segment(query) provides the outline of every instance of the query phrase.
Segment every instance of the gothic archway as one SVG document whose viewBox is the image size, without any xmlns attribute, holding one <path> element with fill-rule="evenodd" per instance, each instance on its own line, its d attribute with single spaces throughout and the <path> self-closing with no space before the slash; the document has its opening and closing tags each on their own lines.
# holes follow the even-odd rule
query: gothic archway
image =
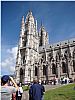
<svg viewBox="0 0 75 100">
<path fill-rule="evenodd" d="M 43 61 L 46 61 L 46 55 L 44 51 L 44 54 L 42 56 Z"/>
<path fill-rule="evenodd" d="M 53 52 L 51 51 L 48 56 L 49 60 L 50 63 L 53 57 Z"/>
<path fill-rule="evenodd" d="M 38 69 L 35 65 L 35 76 L 39 75 L 38 74 Z"/>
<path fill-rule="evenodd" d="M 59 50 L 56 54 L 56 62 L 60 61 L 59 60 Z"/>
<path fill-rule="evenodd" d="M 28 71 L 28 75 L 30 78 L 30 83 L 31 81 L 31 69 L 29 67 Z"/>
<path fill-rule="evenodd" d="M 52 65 L 52 74 L 56 74 L 56 66 L 53 62 Z"/>
<path fill-rule="evenodd" d="M 71 58 L 70 48 L 69 47 L 65 50 L 64 55 L 65 59 L 67 59 Z"/>
<path fill-rule="evenodd" d="M 58 66 L 60 65 L 58 65 L 60 61 L 60 51 L 58 50 L 56 54 L 56 77 L 58 77 Z"/>
<path fill-rule="evenodd" d="M 69 47 L 65 50 L 64 57 L 65 63 L 63 63 L 64 68 L 63 66 L 64 69 L 65 67 L 64 73 L 67 73 L 68 78 L 69 76 L 69 70 L 68 66 L 69 68 L 68 64 L 70 59 L 71 59 L 71 55 Z"/>
<path fill-rule="evenodd" d="M 23 56 L 23 65 L 25 62 L 25 56 Z"/>
<path fill-rule="evenodd" d="M 23 80 L 23 70 L 24 69 L 20 68 L 20 81 L 22 84 Z"/>
<path fill-rule="evenodd" d="M 75 49 L 74 47 L 73 56 L 73 70 L 75 73 Z"/>
<path fill-rule="evenodd" d="M 60 59 L 61 55 L 61 50 L 60 47 L 56 54 L 56 61 L 57 63 Z"/>
<path fill-rule="evenodd" d="M 43 65 L 43 75 L 46 75 L 46 67 L 47 66 Z"/>
<path fill-rule="evenodd" d="M 62 72 L 64 73 L 68 72 L 66 70 L 66 63 L 64 62 L 62 62 Z"/>
</svg>

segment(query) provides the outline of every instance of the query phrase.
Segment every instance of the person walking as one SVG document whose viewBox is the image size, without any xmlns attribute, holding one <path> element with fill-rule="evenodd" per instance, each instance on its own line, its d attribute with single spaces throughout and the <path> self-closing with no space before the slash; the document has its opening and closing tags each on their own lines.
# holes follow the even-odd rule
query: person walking
<svg viewBox="0 0 75 100">
<path fill-rule="evenodd" d="M 16 100 L 21 100 L 22 98 L 23 91 L 21 83 L 17 85 L 19 86 L 17 93 L 16 91 Z"/>
<path fill-rule="evenodd" d="M 37 82 L 39 81 L 35 80 L 34 79 L 33 84 L 30 88 L 29 91 L 29 100 L 42 100 L 42 93 L 43 95 L 42 86 Z"/>
<path fill-rule="evenodd" d="M 12 98 L 12 94 L 16 92 L 18 90 L 18 86 L 17 85 L 13 79 L 14 78 L 7 76 L 9 75 L 4 75 L 1 79 L 1 100 L 11 100 Z M 11 81 L 14 85 L 15 86 L 9 86 L 9 83 L 10 79 Z"/>
</svg>

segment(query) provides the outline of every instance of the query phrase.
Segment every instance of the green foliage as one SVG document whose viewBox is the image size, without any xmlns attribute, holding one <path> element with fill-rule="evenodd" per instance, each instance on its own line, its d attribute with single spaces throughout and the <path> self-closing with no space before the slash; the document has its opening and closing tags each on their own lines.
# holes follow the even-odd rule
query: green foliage
<svg viewBox="0 0 75 100">
<path fill-rule="evenodd" d="M 44 96 L 44 100 L 75 100 L 75 89 L 74 91 L 75 84 L 69 84 L 71 85 L 66 85 L 58 88 L 47 91 Z"/>
<path fill-rule="evenodd" d="M 29 90 L 29 86 L 24 86 L 26 85 L 22 86 L 23 90 L 24 91 L 25 91 Z"/>
</svg>

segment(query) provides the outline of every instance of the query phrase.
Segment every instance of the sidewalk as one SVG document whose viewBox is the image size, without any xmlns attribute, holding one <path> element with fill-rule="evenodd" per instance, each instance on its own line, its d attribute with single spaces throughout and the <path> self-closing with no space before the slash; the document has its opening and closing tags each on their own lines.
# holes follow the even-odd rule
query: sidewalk
<svg viewBox="0 0 75 100">
<path fill-rule="evenodd" d="M 22 96 L 22 100 L 29 100 L 29 93 L 28 92 L 30 91 L 24 91 Z"/>
</svg>

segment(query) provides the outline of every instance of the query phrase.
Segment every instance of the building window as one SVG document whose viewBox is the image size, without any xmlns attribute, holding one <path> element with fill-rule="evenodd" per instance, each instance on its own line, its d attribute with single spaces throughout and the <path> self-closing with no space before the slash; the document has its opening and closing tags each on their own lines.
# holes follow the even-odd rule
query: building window
<svg viewBox="0 0 75 100">
<path fill-rule="evenodd" d="M 74 48 L 73 55 L 73 69 L 75 73 L 75 50 Z"/>
<path fill-rule="evenodd" d="M 29 67 L 28 72 L 28 76 L 31 76 L 31 69 Z"/>
<path fill-rule="evenodd" d="M 64 62 L 62 62 L 62 69 L 63 73 L 66 73 L 66 63 Z"/>
<path fill-rule="evenodd" d="M 25 56 L 23 56 L 23 65 L 25 62 Z"/>
<path fill-rule="evenodd" d="M 38 69 L 35 65 L 35 76 L 39 75 L 38 74 Z"/>
<path fill-rule="evenodd" d="M 46 59 L 46 55 L 45 52 L 42 56 L 43 61 L 47 60 Z"/>
<path fill-rule="evenodd" d="M 65 51 L 64 55 L 65 59 L 71 58 L 70 48 L 68 47 Z"/>
<path fill-rule="evenodd" d="M 75 73 L 75 60 L 73 60 L 73 69 Z"/>
<path fill-rule="evenodd" d="M 46 75 L 46 67 L 47 66 L 43 65 L 43 75 Z"/>
<path fill-rule="evenodd" d="M 24 69 L 20 68 L 20 75 L 23 75 L 23 70 Z"/>
<path fill-rule="evenodd" d="M 68 51 L 66 50 L 65 49 L 64 58 L 67 59 L 68 55 Z"/>
<path fill-rule="evenodd" d="M 42 28 L 40 34 L 41 35 L 40 38 L 40 42 L 39 46 L 42 46 L 43 44 L 43 37 Z"/>
<path fill-rule="evenodd" d="M 20 81 L 22 84 L 23 80 L 23 70 L 24 69 L 20 68 Z"/>
<path fill-rule="evenodd" d="M 53 57 L 52 51 L 51 54 L 50 52 L 48 56 L 49 58 L 50 63 Z"/>
<path fill-rule="evenodd" d="M 52 65 L 52 74 L 56 74 L 56 67 L 54 63 Z"/>
</svg>

